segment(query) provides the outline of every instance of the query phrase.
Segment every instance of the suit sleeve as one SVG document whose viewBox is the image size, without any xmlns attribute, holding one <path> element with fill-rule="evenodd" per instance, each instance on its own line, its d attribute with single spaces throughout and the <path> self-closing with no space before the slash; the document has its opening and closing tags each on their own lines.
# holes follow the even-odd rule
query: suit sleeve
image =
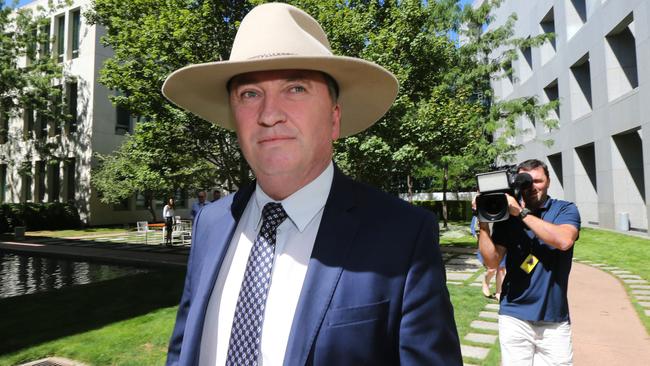
<svg viewBox="0 0 650 366">
<path fill-rule="evenodd" d="M 462 365 L 462 360 L 459 340 L 455 323 L 453 311 L 446 285 L 446 278 L 439 246 L 439 232 L 437 219 L 431 215 L 427 213 L 420 225 L 420 231 L 411 258 L 411 264 L 406 280 L 403 298 L 399 340 L 400 348 L 400 363 L 407 365 Z"/>
</svg>

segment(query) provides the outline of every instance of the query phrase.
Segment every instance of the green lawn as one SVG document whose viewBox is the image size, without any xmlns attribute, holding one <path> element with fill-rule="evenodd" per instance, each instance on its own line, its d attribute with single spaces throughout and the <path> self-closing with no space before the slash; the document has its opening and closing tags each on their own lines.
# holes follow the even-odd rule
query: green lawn
<svg viewBox="0 0 650 366">
<path fill-rule="evenodd" d="M 167 343 L 173 325 L 176 309 L 168 301 L 179 294 L 182 278 L 176 275 L 173 281 L 157 276 L 150 278 L 140 277 L 135 280 L 135 290 L 127 291 L 123 283 L 105 288 L 108 284 L 87 285 L 86 294 L 79 293 L 80 289 L 72 289 L 61 298 L 42 298 L 36 297 L 14 302 L 0 301 L 0 313 L 13 315 L 0 317 L 0 339 L 18 341 L 22 338 L 25 345 L 21 351 L 0 356 L 0 365 L 11 365 L 53 355 L 75 359 L 91 365 L 160 365 L 164 363 Z M 581 232 L 581 236 L 575 247 L 575 256 L 580 259 L 616 266 L 650 280 L 650 240 L 606 231 L 585 228 Z M 455 311 L 455 317 L 461 340 L 470 330 L 469 325 L 489 301 L 480 295 L 480 288 L 469 286 L 448 286 Z M 476 246 L 474 239 L 470 235 L 461 236 L 450 237 L 443 236 L 441 245 Z M 465 360 L 478 365 L 495 366 L 499 364 L 499 351 L 496 343 L 485 361 Z M 65 313 L 72 306 L 76 317 L 81 312 L 86 324 L 61 325 L 66 320 Z M 147 303 L 156 310 L 144 311 L 145 307 L 137 311 L 125 312 L 134 302 Z M 173 294 L 166 300 L 141 298 L 154 296 L 161 289 L 168 289 Z M 45 334 L 53 332 L 48 339 L 34 338 L 34 333 Z M 56 329 L 63 327 L 73 330 L 66 334 L 56 333 Z M 106 313 L 121 314 L 121 319 L 111 320 Z M 650 327 L 648 317 L 640 316 L 649 331 Z M 26 325 L 18 323 L 25 317 L 29 319 Z M 26 329 L 23 333 L 16 333 L 16 329 Z M 82 310 L 95 307 L 95 311 Z M 70 305 L 80 301 L 80 306 Z M 139 294 L 140 300 L 133 298 Z M 110 311 L 105 306 L 112 306 Z"/>
<path fill-rule="evenodd" d="M 106 234 L 118 234 L 126 232 L 125 228 L 121 228 L 113 227 L 108 228 L 98 227 L 99 228 L 94 228 L 70 230 L 60 230 L 52 231 L 48 230 L 34 231 L 30 231 L 26 232 L 26 236 L 41 236 L 61 238 L 64 237 L 73 237 L 92 236 Z"/>
<path fill-rule="evenodd" d="M 14 365 L 54 355 L 74 359 L 92 365 L 162 365 L 166 354 L 166 347 L 177 308 L 171 306 L 177 304 L 182 290 L 184 271 L 166 268 L 136 275 L 48 292 L 4 299 L 0 299 L 0 351 L 0 365 Z M 13 353 L 7 353 L 17 349 L 23 349 Z"/>
</svg>

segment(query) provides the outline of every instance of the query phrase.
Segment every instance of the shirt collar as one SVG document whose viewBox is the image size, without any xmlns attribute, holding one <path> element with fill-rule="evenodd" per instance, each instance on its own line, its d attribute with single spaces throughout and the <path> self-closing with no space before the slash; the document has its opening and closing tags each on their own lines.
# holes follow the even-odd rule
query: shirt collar
<svg viewBox="0 0 650 366">
<path fill-rule="evenodd" d="M 544 211 L 549 209 L 551 204 L 551 196 L 549 195 L 547 195 L 547 197 L 544 203 L 539 209 L 539 211 Z"/>
<path fill-rule="evenodd" d="M 332 184 L 334 172 L 333 164 L 330 160 L 329 164 L 326 168 L 319 176 L 309 183 L 280 202 L 290 219 L 301 233 L 307 226 L 320 210 L 325 206 Z M 257 183 L 254 197 L 254 201 L 256 206 L 254 212 L 255 216 L 253 222 L 258 226 L 261 219 L 261 212 L 264 205 L 270 202 L 277 202 L 267 195 Z"/>
</svg>

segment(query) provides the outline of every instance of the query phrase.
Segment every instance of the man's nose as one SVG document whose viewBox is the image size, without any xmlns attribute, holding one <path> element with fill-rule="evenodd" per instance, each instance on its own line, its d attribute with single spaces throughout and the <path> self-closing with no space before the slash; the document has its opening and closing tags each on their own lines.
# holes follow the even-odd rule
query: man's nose
<svg viewBox="0 0 650 366">
<path fill-rule="evenodd" d="M 259 124 L 266 126 L 271 127 L 279 123 L 286 121 L 286 115 L 281 105 L 279 97 L 271 94 L 272 93 L 267 93 L 264 98 L 261 112 L 259 118 Z"/>
</svg>

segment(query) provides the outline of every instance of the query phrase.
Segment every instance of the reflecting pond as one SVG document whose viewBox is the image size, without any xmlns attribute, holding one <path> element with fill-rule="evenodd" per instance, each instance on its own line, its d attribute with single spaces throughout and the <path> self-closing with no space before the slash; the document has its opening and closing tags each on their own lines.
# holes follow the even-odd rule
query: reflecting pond
<svg viewBox="0 0 650 366">
<path fill-rule="evenodd" d="M 44 257 L 10 253 L 0 251 L 0 298 L 5 298 L 59 289 L 67 287 L 114 279 L 120 277 L 149 272 L 148 269 L 120 265 L 99 263 L 50 257 Z"/>
</svg>

